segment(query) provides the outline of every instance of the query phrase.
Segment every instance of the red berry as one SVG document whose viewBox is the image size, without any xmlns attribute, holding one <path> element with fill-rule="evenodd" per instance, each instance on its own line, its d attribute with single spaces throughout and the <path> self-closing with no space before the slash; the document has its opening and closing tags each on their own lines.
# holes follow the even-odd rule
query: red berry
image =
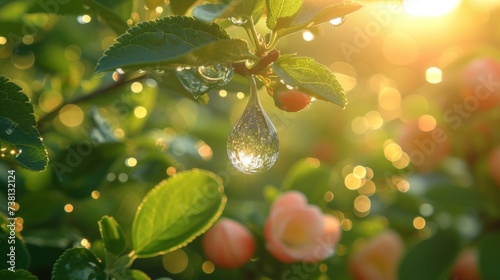
<svg viewBox="0 0 500 280">
<path fill-rule="evenodd" d="M 288 112 L 297 112 L 309 105 L 311 101 L 311 97 L 297 90 L 286 90 L 275 93 L 273 96 L 276 106 L 281 109 Z"/>
<path fill-rule="evenodd" d="M 242 224 L 234 220 L 227 218 L 222 218 L 217 222 L 204 234 L 202 241 L 203 250 L 207 258 L 217 266 L 224 268 L 237 268 L 242 266 L 250 260 L 255 251 L 255 240 L 251 232 Z"/>
</svg>

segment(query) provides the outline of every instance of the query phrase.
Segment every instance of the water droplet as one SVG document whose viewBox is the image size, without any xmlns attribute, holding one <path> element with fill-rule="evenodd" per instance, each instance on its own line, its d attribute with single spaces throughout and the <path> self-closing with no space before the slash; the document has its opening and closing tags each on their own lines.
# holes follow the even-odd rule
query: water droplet
<svg viewBox="0 0 500 280">
<path fill-rule="evenodd" d="M 247 23 L 248 20 L 243 18 L 243 17 L 238 16 L 236 17 L 230 17 L 229 19 L 233 24 L 237 26 L 241 26 Z"/>
<path fill-rule="evenodd" d="M 20 147 L 17 151 L 16 156 L 15 154 L 15 158 L 17 158 L 21 155 L 22 151 L 22 150 Z"/>
<path fill-rule="evenodd" d="M 145 73 L 145 70 L 141 69 L 139 69 L 138 72 L 141 73 Z"/>
<path fill-rule="evenodd" d="M 117 67 L 116 72 L 121 75 L 125 74 L 125 72 L 122 68 L 118 68 Z"/>
<path fill-rule="evenodd" d="M 293 90 L 294 88 L 294 86 L 288 84 L 287 83 L 285 87 L 289 90 Z"/>
<path fill-rule="evenodd" d="M 194 68 L 188 67 L 181 68 L 177 68 L 176 75 L 179 80 L 186 90 L 187 90 L 196 97 L 226 84 L 231 80 L 234 74 L 233 68 L 229 65 L 219 64 L 218 65 L 202 66 Z"/>
<path fill-rule="evenodd" d="M 339 18 L 335 18 L 329 21 L 331 25 L 335 26 L 339 26 L 342 25 L 345 21 L 345 17 L 337 17 Z"/>
<path fill-rule="evenodd" d="M 273 125 L 264 111 L 259 100 L 255 80 L 252 76 L 250 87 L 250 96 L 246 107 L 242 115 L 234 126 L 228 138 L 227 145 L 227 153 L 232 164 L 240 171 L 247 174 L 256 174 L 267 170 L 272 167 L 278 158 L 279 150 L 279 141 L 277 133 Z"/>
<path fill-rule="evenodd" d="M 13 133 L 14 129 L 13 128 L 9 128 L 5 130 L 5 132 L 7 135 L 11 135 Z"/>
<path fill-rule="evenodd" d="M 226 79 L 228 74 L 232 68 L 227 66 L 227 65 L 222 64 L 219 64 L 215 65 L 203 66 L 197 67 L 198 74 L 207 82 L 210 83 L 215 83 L 220 81 Z"/>
</svg>

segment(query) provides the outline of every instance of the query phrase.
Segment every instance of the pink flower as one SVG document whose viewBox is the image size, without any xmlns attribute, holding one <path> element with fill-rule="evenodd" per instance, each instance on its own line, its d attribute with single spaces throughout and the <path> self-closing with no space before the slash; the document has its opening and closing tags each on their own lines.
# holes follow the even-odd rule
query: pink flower
<svg viewBox="0 0 500 280">
<path fill-rule="evenodd" d="M 207 258 L 217 266 L 224 268 L 236 268 L 242 266 L 250 260 L 255 250 L 255 241 L 253 236 L 248 229 L 238 222 L 228 218 L 221 218 L 218 222 L 207 231 L 203 237 L 202 244 L 204 252 Z"/>
<path fill-rule="evenodd" d="M 397 268 L 403 253 L 403 242 L 400 236 L 396 233 L 392 231 L 388 231 L 379 235 L 372 240 L 360 251 L 355 254 L 350 261 L 349 267 L 354 279 L 359 280 L 397 280 Z"/>
<path fill-rule="evenodd" d="M 265 224 L 265 229 L 266 248 L 277 259 L 285 263 L 291 263 L 299 261 L 316 262 L 326 259 L 334 254 L 334 246 L 340 238 L 341 233 L 339 226 L 339 221 L 334 217 L 330 215 L 324 215 L 318 207 L 313 205 L 308 205 L 306 197 L 302 193 L 295 191 L 291 191 L 281 195 L 274 203 L 271 208 L 270 214 Z"/>
</svg>

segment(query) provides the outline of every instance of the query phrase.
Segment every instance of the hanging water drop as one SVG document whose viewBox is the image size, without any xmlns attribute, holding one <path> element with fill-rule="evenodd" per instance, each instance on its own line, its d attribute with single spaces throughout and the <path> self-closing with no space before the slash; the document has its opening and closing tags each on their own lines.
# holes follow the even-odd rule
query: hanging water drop
<svg viewBox="0 0 500 280">
<path fill-rule="evenodd" d="M 227 153 L 232 164 L 240 171 L 247 174 L 255 174 L 266 171 L 272 167 L 278 158 L 279 150 L 279 141 L 277 133 L 273 125 L 264 111 L 259 101 L 255 79 L 253 76 L 250 80 L 250 96 L 246 107 L 242 115 L 234 126 L 228 138 L 227 145 Z"/>
<path fill-rule="evenodd" d="M 248 20 L 240 16 L 235 16 L 237 17 L 230 17 L 229 19 L 234 25 L 238 26 L 242 26 L 248 22 Z"/>
<path fill-rule="evenodd" d="M 232 78 L 234 74 L 233 68 L 227 64 L 216 64 L 218 65 L 201 66 L 193 68 L 189 67 L 179 68 L 175 72 L 178 79 L 187 91 L 188 90 L 193 96 L 198 97 L 212 90 L 227 84 Z"/>
<path fill-rule="evenodd" d="M 342 25 L 345 21 L 345 17 L 338 17 L 336 18 L 335 18 L 329 21 L 331 25 L 335 26 L 339 26 Z"/>
</svg>

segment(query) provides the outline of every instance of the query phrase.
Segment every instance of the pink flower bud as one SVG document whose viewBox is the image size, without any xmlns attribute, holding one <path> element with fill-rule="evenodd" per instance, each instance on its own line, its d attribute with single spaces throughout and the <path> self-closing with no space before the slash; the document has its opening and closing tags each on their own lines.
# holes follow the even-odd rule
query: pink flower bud
<svg viewBox="0 0 500 280">
<path fill-rule="evenodd" d="M 396 233 L 392 231 L 388 231 L 379 235 L 372 240 L 360 251 L 355 254 L 350 261 L 349 266 L 351 272 L 355 280 L 397 280 L 397 268 L 403 253 L 403 242 L 400 236 Z"/>
<path fill-rule="evenodd" d="M 206 232 L 202 240 L 202 244 L 204 252 L 207 258 L 217 266 L 224 268 L 236 268 L 242 266 L 250 260 L 255 250 L 255 241 L 253 236 L 248 229 L 238 222 L 228 218 L 222 218 Z"/>
<path fill-rule="evenodd" d="M 277 259 L 285 263 L 291 263 L 299 261 L 316 262 L 326 259 L 334 254 L 334 246 L 340 238 L 341 233 L 338 220 L 334 217 L 330 215 L 324 215 L 318 207 L 313 205 L 308 205 L 306 197 L 302 193 L 295 191 L 291 191 L 281 195 L 274 203 L 271 208 L 270 214 L 266 222 L 265 229 L 266 248 Z"/>
</svg>

